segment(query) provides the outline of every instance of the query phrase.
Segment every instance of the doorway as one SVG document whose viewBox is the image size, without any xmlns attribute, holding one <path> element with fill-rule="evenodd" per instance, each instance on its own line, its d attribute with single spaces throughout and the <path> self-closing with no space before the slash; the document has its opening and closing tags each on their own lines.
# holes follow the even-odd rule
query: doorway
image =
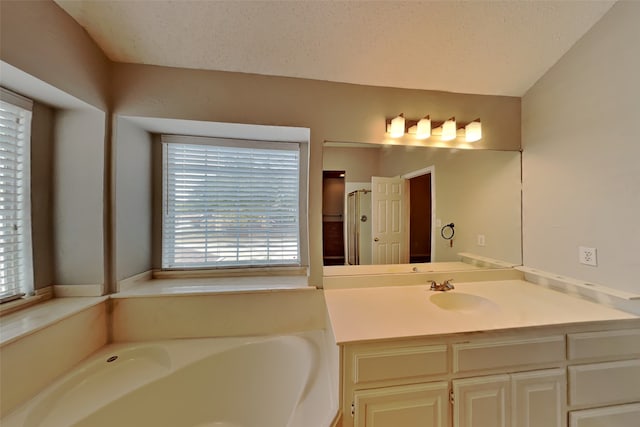
<svg viewBox="0 0 640 427">
<path fill-rule="evenodd" d="M 431 262 L 431 241 L 432 225 L 431 221 L 432 217 L 431 194 L 431 172 L 409 179 L 410 208 L 409 223 L 409 231 L 410 263 L 418 263 Z"/>
<path fill-rule="evenodd" d="M 322 207 L 323 241 L 323 265 L 345 265 L 344 235 L 344 211 L 345 189 L 345 171 L 323 171 L 323 203 Z"/>
<path fill-rule="evenodd" d="M 425 168 L 408 173 L 402 176 L 409 181 L 409 197 L 410 201 L 409 224 L 409 257 L 411 263 L 430 262 L 435 259 L 435 237 L 433 232 L 433 228 L 436 208 L 435 203 L 435 166 L 432 165 Z"/>
</svg>

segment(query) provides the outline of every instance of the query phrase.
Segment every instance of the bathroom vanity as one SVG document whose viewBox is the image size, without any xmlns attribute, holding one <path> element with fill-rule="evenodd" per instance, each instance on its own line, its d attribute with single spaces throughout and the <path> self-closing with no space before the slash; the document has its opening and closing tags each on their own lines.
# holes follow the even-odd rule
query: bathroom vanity
<svg viewBox="0 0 640 427">
<path fill-rule="evenodd" d="M 468 427 L 589 427 L 600 426 L 635 427 L 640 416 L 640 318 L 632 314 L 541 287 L 524 281 L 512 280 L 456 283 L 456 289 L 448 292 L 434 292 L 426 285 L 326 289 L 325 294 L 328 311 L 336 341 L 340 347 L 340 363 L 342 422 L 343 427 L 395 427 L 399 426 Z"/>
</svg>

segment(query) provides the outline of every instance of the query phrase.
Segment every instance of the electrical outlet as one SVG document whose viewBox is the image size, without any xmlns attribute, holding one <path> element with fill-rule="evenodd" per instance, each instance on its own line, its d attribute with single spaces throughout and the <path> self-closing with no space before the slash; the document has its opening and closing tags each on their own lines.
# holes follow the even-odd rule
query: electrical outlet
<svg viewBox="0 0 640 427">
<path fill-rule="evenodd" d="M 485 235 L 479 234 L 477 236 L 477 246 L 485 247 Z"/>
<path fill-rule="evenodd" d="M 581 264 L 593 266 L 597 266 L 597 252 L 596 248 L 585 247 L 579 246 L 579 261 Z"/>
</svg>

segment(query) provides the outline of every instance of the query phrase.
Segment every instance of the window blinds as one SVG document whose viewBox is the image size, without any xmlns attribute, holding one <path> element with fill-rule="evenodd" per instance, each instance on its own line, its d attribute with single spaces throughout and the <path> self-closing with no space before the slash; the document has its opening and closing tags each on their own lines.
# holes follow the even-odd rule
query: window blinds
<svg viewBox="0 0 640 427">
<path fill-rule="evenodd" d="M 0 302 L 6 302 L 32 292 L 33 284 L 31 250 L 30 196 L 30 146 L 31 102 L 2 88 L 0 102 Z"/>
<path fill-rule="evenodd" d="M 162 258 L 163 268 L 242 267 L 300 265 L 299 181 L 300 171 L 300 157 L 299 144 L 223 140 L 196 138 L 199 142 L 208 141 L 204 144 L 178 143 L 190 137 L 163 136 L 164 163 L 163 167 L 164 181 Z"/>
</svg>

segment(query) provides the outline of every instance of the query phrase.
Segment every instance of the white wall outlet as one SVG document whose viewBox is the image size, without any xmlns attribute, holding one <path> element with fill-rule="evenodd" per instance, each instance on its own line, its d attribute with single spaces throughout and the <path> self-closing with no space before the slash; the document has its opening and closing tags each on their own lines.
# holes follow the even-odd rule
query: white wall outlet
<svg viewBox="0 0 640 427">
<path fill-rule="evenodd" d="M 477 246 L 485 247 L 485 235 L 481 234 L 478 234 L 477 237 Z"/>
<path fill-rule="evenodd" d="M 585 247 L 579 246 L 579 263 L 592 266 L 597 266 L 597 252 L 596 248 Z"/>
</svg>

